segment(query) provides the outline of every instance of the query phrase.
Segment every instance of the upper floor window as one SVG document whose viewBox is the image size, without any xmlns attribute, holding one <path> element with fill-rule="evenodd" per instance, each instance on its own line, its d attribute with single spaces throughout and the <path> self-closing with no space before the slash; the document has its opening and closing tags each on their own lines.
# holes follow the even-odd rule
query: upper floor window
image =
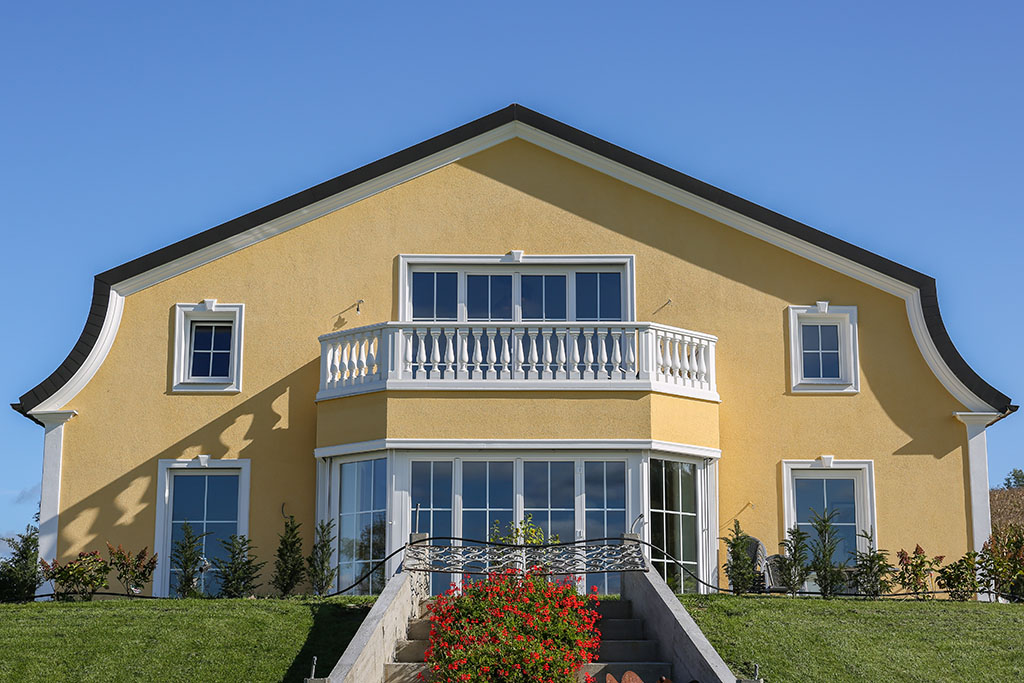
<svg viewBox="0 0 1024 683">
<path fill-rule="evenodd" d="M 853 306 L 831 306 L 828 301 L 819 301 L 813 306 L 789 306 L 791 384 L 793 392 L 844 393 L 856 393 L 859 389 L 858 348 L 857 337 L 857 309 Z"/>
<path fill-rule="evenodd" d="M 520 257 L 517 261 L 509 257 L 487 256 L 472 257 L 458 256 L 403 256 L 406 287 L 403 297 L 404 320 L 517 322 L 526 321 L 621 321 L 633 319 L 633 297 L 632 256 L 597 257 Z"/>
<path fill-rule="evenodd" d="M 241 390 L 243 318 L 244 304 L 221 304 L 212 298 L 197 304 L 176 304 L 175 309 L 175 323 L 173 392 L 237 392 Z"/>
</svg>

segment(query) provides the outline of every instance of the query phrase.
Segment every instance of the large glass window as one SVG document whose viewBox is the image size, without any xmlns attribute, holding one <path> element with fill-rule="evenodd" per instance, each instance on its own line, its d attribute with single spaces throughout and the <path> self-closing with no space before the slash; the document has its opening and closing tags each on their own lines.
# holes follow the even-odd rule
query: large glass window
<svg viewBox="0 0 1024 683">
<path fill-rule="evenodd" d="M 426 533 L 431 537 L 452 537 L 453 469 L 453 463 L 449 461 L 437 461 L 433 462 L 415 461 L 411 465 L 412 472 L 411 481 L 412 527 L 414 532 Z M 438 594 L 448 589 L 452 580 L 451 574 L 431 574 L 431 593 Z M 441 540 L 432 542 L 437 545 L 449 545 L 450 541 Z"/>
<path fill-rule="evenodd" d="M 589 461 L 584 463 L 585 536 L 587 540 L 606 538 L 619 538 L 626 530 L 626 507 L 625 462 L 597 462 Z M 597 586 L 599 594 L 611 594 L 618 593 L 620 589 L 620 575 L 616 573 L 586 575 L 587 587 Z M 610 544 L 618 541 L 605 541 Z"/>
<path fill-rule="evenodd" d="M 856 496 L 856 480 L 851 477 L 837 477 L 819 478 L 800 474 L 793 478 L 796 524 L 800 529 L 808 533 L 813 540 L 816 536 L 811 524 L 815 514 L 824 515 L 835 512 L 833 520 L 839 539 L 839 545 L 836 555 L 837 560 L 849 559 L 857 547 L 857 538 L 858 526 Z"/>
<path fill-rule="evenodd" d="M 531 272 L 510 267 L 499 272 L 482 272 L 472 269 L 445 272 L 413 270 L 411 276 L 412 320 L 419 321 L 619 321 L 626 319 L 627 312 L 624 308 L 623 273 L 619 271 L 578 271 L 567 268 L 562 272 L 550 273 L 551 268 L 537 269 Z"/>
<path fill-rule="evenodd" d="M 340 510 L 338 527 L 339 559 L 339 589 L 350 585 L 386 556 L 386 458 L 378 459 L 341 463 L 340 468 L 339 486 L 340 494 Z M 382 590 L 387 577 L 383 565 L 374 572 L 370 579 L 353 588 L 350 594 L 376 594 Z"/>
<path fill-rule="evenodd" d="M 621 274 L 617 272 L 579 272 L 575 274 L 576 294 L 576 319 L 583 321 L 592 320 L 613 321 L 622 319 L 621 293 Z"/>
<path fill-rule="evenodd" d="M 801 328 L 802 340 L 803 374 L 804 378 L 840 379 L 841 375 L 840 367 L 839 324 L 802 324 Z"/>
<path fill-rule="evenodd" d="M 652 562 L 672 590 L 678 593 L 696 591 L 697 585 L 692 576 L 666 557 L 665 552 L 680 561 L 694 575 L 698 575 L 697 502 L 695 468 L 693 464 L 667 460 L 652 459 L 650 477 L 651 541 L 654 546 L 665 551 L 652 550 Z"/>
<path fill-rule="evenodd" d="M 462 507 L 463 511 L 462 530 L 462 538 L 486 541 L 490 539 L 492 530 L 497 523 L 501 535 L 507 534 L 509 526 L 514 521 L 514 498 L 513 479 L 514 463 L 510 461 L 471 461 L 463 463 L 462 489 Z"/>
<path fill-rule="evenodd" d="M 412 303 L 414 320 L 456 320 L 458 316 L 458 272 L 412 272 Z"/>
<path fill-rule="evenodd" d="M 466 279 L 467 283 L 467 316 L 469 320 L 513 321 L 513 275 L 508 275 L 468 275 Z"/>
<path fill-rule="evenodd" d="M 181 540 L 184 523 L 188 523 L 196 535 L 202 535 L 201 543 L 203 556 L 210 562 L 216 559 L 226 559 L 227 555 L 222 543 L 238 532 L 238 517 L 239 477 L 237 473 L 209 473 L 197 474 L 181 472 L 172 474 L 171 483 L 171 550 L 174 543 Z M 220 574 L 211 566 L 209 570 L 201 574 L 199 589 L 208 595 L 216 596 L 220 589 Z M 173 567 L 170 571 L 170 594 L 174 596 L 181 573 Z"/>
<path fill-rule="evenodd" d="M 523 479 L 524 514 L 530 517 L 533 523 L 544 530 L 545 534 L 557 538 L 559 542 L 572 542 L 575 538 L 575 463 L 571 461 L 546 462 L 542 461 L 526 461 L 523 466 L 524 470 Z"/>
<path fill-rule="evenodd" d="M 231 353 L 232 323 L 201 323 L 195 322 L 192 327 L 190 374 L 194 378 L 229 378 L 231 369 Z"/>
<path fill-rule="evenodd" d="M 567 306 L 566 275 L 521 275 L 522 320 L 565 320 L 567 316 Z"/>
</svg>

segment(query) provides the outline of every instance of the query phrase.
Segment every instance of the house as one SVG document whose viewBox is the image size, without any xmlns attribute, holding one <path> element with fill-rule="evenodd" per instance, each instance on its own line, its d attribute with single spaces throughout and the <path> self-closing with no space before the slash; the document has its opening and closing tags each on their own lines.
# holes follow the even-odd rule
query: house
<svg viewBox="0 0 1024 683">
<path fill-rule="evenodd" d="M 482 540 L 493 524 L 530 517 L 562 540 L 610 537 L 634 528 L 707 582 L 719 581 L 723 530 L 735 519 L 772 550 L 787 528 L 807 523 L 812 510 L 837 510 L 844 553 L 863 543 L 862 530 L 890 549 L 921 543 L 928 551 L 953 557 L 980 547 L 989 534 L 986 428 L 1017 408 L 964 363 L 942 324 L 933 279 L 518 105 L 512 106 L 96 276 L 87 326 L 65 362 L 13 407 L 45 428 L 40 555 L 65 559 L 106 542 L 154 547 L 161 557 L 153 593 L 166 596 L 176 580 L 167 557 L 184 520 L 204 530 L 207 556 L 231 533 L 248 534 L 266 558 L 274 549 L 284 513 L 298 517 L 309 539 L 316 519 L 336 520 L 340 587 L 404 543 L 412 531 Z M 694 580 L 656 553 L 653 561 L 677 590 L 696 590 Z M 399 556 L 360 589 L 377 592 Z M 603 592 L 617 590 L 613 575 L 594 578 Z"/>
</svg>

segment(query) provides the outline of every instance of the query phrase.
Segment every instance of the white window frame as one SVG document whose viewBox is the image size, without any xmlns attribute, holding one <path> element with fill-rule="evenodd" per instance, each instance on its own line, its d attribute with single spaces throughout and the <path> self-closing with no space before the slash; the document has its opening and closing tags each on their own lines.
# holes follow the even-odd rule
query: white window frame
<svg viewBox="0 0 1024 683">
<path fill-rule="evenodd" d="M 851 394 L 859 392 L 859 372 L 857 306 L 833 306 L 827 301 L 820 301 L 812 306 L 788 306 L 790 354 L 791 386 L 792 393 L 812 393 Z M 803 376 L 803 359 L 802 328 L 804 324 L 815 325 L 839 325 L 839 356 L 840 378 L 807 378 Z"/>
<path fill-rule="evenodd" d="M 198 474 L 211 469 L 220 471 L 233 470 L 238 473 L 238 535 L 249 535 L 250 459 L 212 459 L 207 455 L 200 455 L 190 460 L 160 459 L 158 465 L 156 512 L 156 523 L 153 548 L 157 555 L 157 564 L 153 580 L 153 596 L 169 597 L 169 587 L 171 548 L 171 535 L 170 531 L 172 479 L 176 472 L 185 470 L 192 471 Z"/>
<path fill-rule="evenodd" d="M 828 454 L 813 460 L 782 460 L 784 523 L 781 537 L 785 537 L 786 531 L 796 525 L 795 492 L 795 480 L 800 479 L 852 479 L 855 483 L 857 526 L 858 534 L 867 531 L 872 535 L 874 546 L 878 548 L 878 528 L 876 510 L 873 460 L 839 460 Z M 867 544 L 864 538 L 857 536 L 857 550 L 867 551 Z"/>
<path fill-rule="evenodd" d="M 220 303 L 215 299 L 207 299 L 197 304 L 179 303 L 175 305 L 174 359 L 172 393 L 239 393 L 242 389 L 244 304 L 239 303 L 229 304 Z M 196 323 L 232 323 L 232 333 L 228 377 L 191 377 L 191 365 L 193 328 Z"/>
<path fill-rule="evenodd" d="M 636 321 L 635 255 L 527 255 L 520 251 L 513 251 L 503 255 L 433 255 L 399 254 L 399 281 L 398 285 L 399 321 L 412 322 L 412 271 L 458 272 L 458 305 L 456 322 L 468 322 L 466 306 L 466 278 L 468 274 L 513 275 L 513 318 L 510 322 L 523 322 L 522 313 L 520 276 L 524 274 L 551 275 L 566 275 L 567 306 L 566 311 L 566 322 L 577 322 L 575 308 L 575 272 L 621 272 L 622 323 Z M 603 321 L 583 321 L 599 324 Z M 530 319 L 525 322 L 542 322 Z"/>
</svg>

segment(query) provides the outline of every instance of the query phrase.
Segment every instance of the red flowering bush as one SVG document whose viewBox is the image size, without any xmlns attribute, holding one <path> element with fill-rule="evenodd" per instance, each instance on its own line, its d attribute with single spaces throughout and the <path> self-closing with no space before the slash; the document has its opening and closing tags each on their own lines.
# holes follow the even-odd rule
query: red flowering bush
<svg viewBox="0 0 1024 683">
<path fill-rule="evenodd" d="M 575 683 L 578 670 L 586 663 L 596 660 L 601 636 L 595 625 L 599 617 L 594 608 L 599 603 L 578 593 L 571 579 L 550 582 L 547 577 L 510 571 L 505 574 L 493 574 L 483 580 L 465 581 L 461 592 L 454 588 L 434 599 L 431 606 L 430 643 L 425 656 L 433 683 L 475 682 L 532 683 Z M 594 679 L 586 674 L 588 683 Z"/>
</svg>

